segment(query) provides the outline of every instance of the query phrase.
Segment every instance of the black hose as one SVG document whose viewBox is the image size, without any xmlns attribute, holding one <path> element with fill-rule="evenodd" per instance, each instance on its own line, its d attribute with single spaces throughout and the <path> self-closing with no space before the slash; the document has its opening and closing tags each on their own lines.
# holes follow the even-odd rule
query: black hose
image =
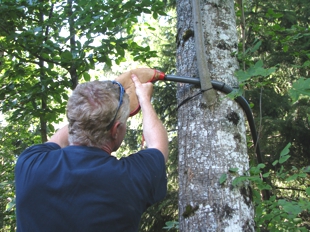
<svg viewBox="0 0 310 232">
<path fill-rule="evenodd" d="M 235 101 L 239 103 L 240 107 L 241 106 L 245 113 L 249 124 L 254 145 L 256 149 L 256 151 L 258 163 L 263 163 L 263 160 L 259 145 L 257 133 L 251 108 L 250 107 L 246 99 L 242 96 L 236 96 Z M 197 78 L 188 77 L 184 77 L 172 75 L 165 75 L 165 76 L 164 80 L 177 82 L 194 84 L 196 85 L 200 85 L 200 80 Z M 228 94 L 232 92 L 233 90 L 234 89 L 222 82 L 212 80 L 213 81 L 211 81 L 213 88 L 226 94 Z"/>
</svg>

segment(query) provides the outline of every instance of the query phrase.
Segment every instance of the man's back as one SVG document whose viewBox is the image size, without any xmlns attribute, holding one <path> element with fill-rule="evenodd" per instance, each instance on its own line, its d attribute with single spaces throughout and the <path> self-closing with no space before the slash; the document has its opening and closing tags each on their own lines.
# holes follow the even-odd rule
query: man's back
<svg viewBox="0 0 310 232">
<path fill-rule="evenodd" d="M 141 215 L 147 207 L 164 198 L 166 191 L 165 163 L 162 153 L 156 149 L 148 149 L 119 160 L 98 148 L 79 146 L 70 146 L 62 149 L 55 143 L 46 143 L 29 148 L 19 158 L 16 167 L 17 224 L 17 231 L 103 231 L 137 231 L 138 226 Z"/>
</svg>

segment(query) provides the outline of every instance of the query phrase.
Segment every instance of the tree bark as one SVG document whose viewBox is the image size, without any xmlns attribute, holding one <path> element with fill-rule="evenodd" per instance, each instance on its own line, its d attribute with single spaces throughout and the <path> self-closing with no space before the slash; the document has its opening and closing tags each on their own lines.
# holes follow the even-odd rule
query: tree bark
<svg viewBox="0 0 310 232">
<path fill-rule="evenodd" d="M 251 188 L 246 184 L 236 187 L 232 187 L 232 181 L 235 176 L 229 173 L 229 168 L 238 168 L 237 174 L 244 175 L 249 169 L 246 138 L 245 116 L 242 109 L 238 104 L 218 91 L 216 104 L 208 108 L 201 101 L 200 89 L 192 85 L 186 84 L 179 84 L 177 93 L 178 103 L 183 105 L 178 109 L 179 165 L 179 211 L 180 231 L 254 231 L 254 211 L 251 199 Z M 237 86 L 237 81 L 234 76 L 234 71 L 238 69 L 238 63 L 234 54 L 237 50 L 237 38 L 234 7 L 234 1 L 230 0 L 203 0 L 201 4 L 201 10 L 206 57 L 212 79 L 224 82 L 233 87 Z M 194 39 L 191 0 L 179 0 L 177 4 L 178 23 L 177 48 L 177 67 L 179 76 L 189 76 L 198 78 L 198 71 Z M 227 181 L 221 185 L 219 181 L 222 174 L 227 174 Z"/>
</svg>

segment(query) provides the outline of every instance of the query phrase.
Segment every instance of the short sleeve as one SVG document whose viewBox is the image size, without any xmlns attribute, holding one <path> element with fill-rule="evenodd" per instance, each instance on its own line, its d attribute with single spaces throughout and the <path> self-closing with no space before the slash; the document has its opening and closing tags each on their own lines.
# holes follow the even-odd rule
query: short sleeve
<svg viewBox="0 0 310 232">
<path fill-rule="evenodd" d="M 22 170 L 25 171 L 24 168 L 28 170 L 29 168 L 39 164 L 44 158 L 50 151 L 61 149 L 61 148 L 58 144 L 54 143 L 45 143 L 43 144 L 35 145 L 28 148 L 23 151 L 18 158 L 15 168 L 15 175 L 21 174 Z"/>
<path fill-rule="evenodd" d="M 29 147 L 26 149 L 24 151 L 20 156 L 30 156 L 34 154 L 41 153 L 48 152 L 52 150 L 54 150 L 61 149 L 61 148 L 58 144 L 51 142 L 46 142 L 48 143 L 40 144 Z"/>
<path fill-rule="evenodd" d="M 142 150 L 125 158 L 130 163 L 129 167 L 132 167 L 129 173 L 133 176 L 135 180 L 139 180 L 137 184 L 140 190 L 143 189 L 148 196 L 146 197 L 148 200 L 148 205 L 151 205 L 161 200 L 166 196 L 167 188 L 167 183 L 165 162 L 163 154 L 157 149 L 148 149 Z"/>
</svg>

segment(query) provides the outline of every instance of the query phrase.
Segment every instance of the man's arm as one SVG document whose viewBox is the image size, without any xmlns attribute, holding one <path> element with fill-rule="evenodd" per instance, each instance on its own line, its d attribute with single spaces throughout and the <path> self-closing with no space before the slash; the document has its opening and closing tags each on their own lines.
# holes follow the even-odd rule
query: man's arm
<svg viewBox="0 0 310 232">
<path fill-rule="evenodd" d="M 136 89 L 136 93 L 138 97 L 143 116 L 143 134 L 148 148 L 155 148 L 159 150 L 163 153 L 166 162 L 168 159 L 168 152 L 169 154 L 168 145 L 168 136 L 166 130 L 161 122 L 158 117 L 152 105 L 151 104 L 151 100 L 153 88 L 153 83 L 143 83 L 142 85 L 138 78 L 133 74 L 132 79 L 135 85 Z"/>
<path fill-rule="evenodd" d="M 57 131 L 56 132 L 47 142 L 53 142 L 57 144 L 62 148 L 67 146 L 69 145 L 68 138 L 68 125 L 67 125 L 63 127 Z"/>
</svg>

